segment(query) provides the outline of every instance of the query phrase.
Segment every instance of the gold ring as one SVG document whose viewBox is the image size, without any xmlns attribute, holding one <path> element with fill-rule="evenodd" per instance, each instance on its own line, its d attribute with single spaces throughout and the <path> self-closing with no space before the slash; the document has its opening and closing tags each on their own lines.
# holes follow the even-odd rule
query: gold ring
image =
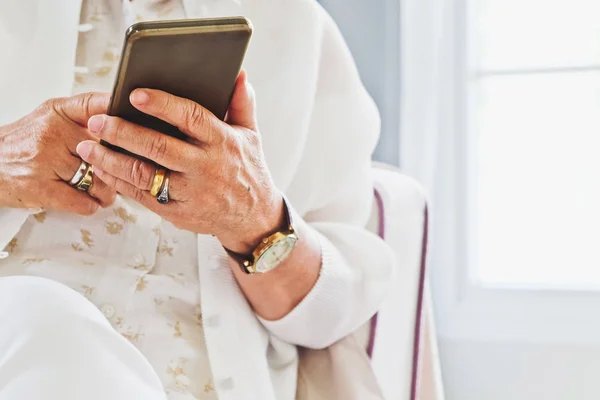
<svg viewBox="0 0 600 400">
<path fill-rule="evenodd" d="M 164 168 L 158 168 L 155 173 L 152 185 L 150 192 L 152 196 L 157 196 L 161 189 L 163 185 L 163 183 L 166 173 L 166 169 Z"/>
<path fill-rule="evenodd" d="M 92 188 L 93 182 L 93 169 L 92 165 L 88 165 L 86 169 L 85 173 L 79 182 L 78 182 L 73 186 L 78 190 L 83 192 L 87 192 Z"/>
</svg>

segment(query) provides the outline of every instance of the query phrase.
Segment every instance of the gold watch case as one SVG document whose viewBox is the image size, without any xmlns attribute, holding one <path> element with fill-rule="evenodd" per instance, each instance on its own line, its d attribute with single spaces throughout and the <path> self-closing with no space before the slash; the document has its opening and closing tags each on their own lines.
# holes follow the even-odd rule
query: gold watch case
<svg viewBox="0 0 600 400">
<path fill-rule="evenodd" d="M 254 251 L 252 255 L 253 260 L 243 260 L 243 267 L 251 274 L 268 272 L 274 269 L 286 259 L 291 253 L 295 247 L 299 237 L 290 225 L 288 232 L 278 232 L 268 237 L 264 238 Z"/>
</svg>

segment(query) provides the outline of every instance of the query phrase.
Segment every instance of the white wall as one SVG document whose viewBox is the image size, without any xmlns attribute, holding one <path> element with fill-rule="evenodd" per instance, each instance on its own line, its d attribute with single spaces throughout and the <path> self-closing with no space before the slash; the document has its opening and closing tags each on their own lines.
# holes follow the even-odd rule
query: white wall
<svg viewBox="0 0 600 400">
<path fill-rule="evenodd" d="M 491 343 L 440 339 L 440 349 L 443 377 L 447 400 L 600 400 L 600 346 L 590 345 L 514 343 Z"/>
</svg>

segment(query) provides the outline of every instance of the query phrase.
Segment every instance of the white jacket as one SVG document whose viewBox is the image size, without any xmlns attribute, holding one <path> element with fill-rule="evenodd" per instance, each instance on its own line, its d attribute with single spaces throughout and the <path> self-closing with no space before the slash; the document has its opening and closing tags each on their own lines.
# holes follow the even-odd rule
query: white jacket
<svg viewBox="0 0 600 400">
<path fill-rule="evenodd" d="M 245 65 L 257 94 L 259 127 L 263 136 L 265 156 L 275 182 L 287 195 L 292 205 L 318 233 L 322 246 L 322 267 L 320 277 L 314 288 L 295 309 L 279 321 L 265 321 L 257 318 L 237 285 L 229 269 L 210 268 L 226 257 L 218 241 L 210 236 L 200 236 L 198 241 L 200 278 L 203 314 L 210 323 L 205 332 L 214 380 L 233 379 L 233 387 L 219 394 L 219 399 L 293 399 L 295 390 L 297 358 L 296 345 L 317 348 L 325 347 L 356 329 L 374 314 L 383 300 L 394 271 L 392 252 L 379 238 L 363 229 L 371 209 L 373 190 L 370 175 L 370 158 L 379 134 L 379 121 L 376 108 L 362 85 L 350 54 L 335 24 L 317 3 L 311 0 L 183 0 L 188 17 L 243 15 L 252 20 L 255 30 Z M 0 125 L 7 124 L 30 112 L 46 99 L 70 95 L 72 87 L 81 0 L 1 0 L 0 10 Z M 18 231 L 30 213 L 25 209 L 0 209 L 0 250 L 4 247 Z"/>
</svg>

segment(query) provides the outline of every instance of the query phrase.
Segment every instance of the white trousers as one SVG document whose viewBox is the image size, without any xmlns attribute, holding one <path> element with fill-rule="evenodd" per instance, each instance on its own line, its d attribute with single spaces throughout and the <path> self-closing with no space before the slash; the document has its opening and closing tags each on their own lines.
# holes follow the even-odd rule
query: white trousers
<svg viewBox="0 0 600 400">
<path fill-rule="evenodd" d="M 149 363 L 137 349 L 113 329 L 111 325 L 95 306 L 79 293 L 59 283 L 44 278 L 17 276 L 0 279 L 0 400 L 166 400 L 165 394 L 159 379 Z"/>
</svg>

